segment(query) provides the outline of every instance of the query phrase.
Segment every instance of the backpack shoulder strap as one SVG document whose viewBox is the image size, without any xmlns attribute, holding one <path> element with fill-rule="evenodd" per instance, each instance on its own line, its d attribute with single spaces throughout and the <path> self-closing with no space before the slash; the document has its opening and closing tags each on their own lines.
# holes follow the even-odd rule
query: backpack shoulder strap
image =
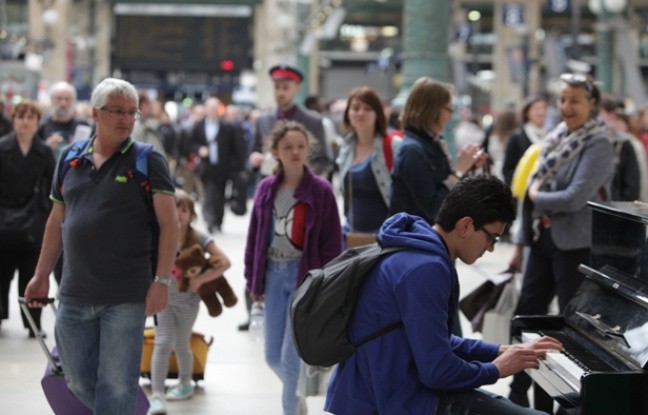
<svg viewBox="0 0 648 415">
<path fill-rule="evenodd" d="M 388 171 L 391 171 L 393 166 L 393 154 L 392 143 L 394 132 L 392 131 L 385 136 L 383 140 L 383 152 L 387 167 Z"/>
<path fill-rule="evenodd" d="M 135 141 L 133 150 L 134 152 L 134 168 L 132 173 L 140 186 L 147 202 L 152 205 L 152 195 L 148 169 L 148 157 L 153 150 L 153 146 L 149 144 Z"/>
<path fill-rule="evenodd" d="M 159 232 L 160 230 L 154 210 L 152 190 L 149 177 L 148 164 L 148 158 L 154 149 L 151 144 L 135 141 L 131 150 L 133 153 L 133 168 L 129 170 L 127 174 L 132 178 L 134 178 L 139 185 L 140 193 L 144 199 L 146 205 L 149 211 L 149 223 L 152 230 L 152 244 L 153 248 L 151 258 L 151 269 L 154 276 L 157 264 L 157 251 L 159 240 Z"/>
<path fill-rule="evenodd" d="M 353 345 L 357 348 L 368 342 L 378 338 L 382 336 L 403 326 L 405 324 L 401 321 L 395 322 L 384 327 L 371 334 L 363 339 L 358 343 Z"/>
<path fill-rule="evenodd" d="M 60 181 L 62 182 L 64 177 L 72 166 L 77 163 L 81 155 L 89 143 L 91 139 L 87 139 L 83 140 L 79 140 L 73 143 L 72 145 L 66 153 L 60 168 L 60 174 L 59 172 Z"/>
<path fill-rule="evenodd" d="M 403 250 L 408 249 L 407 247 L 399 246 L 391 246 L 393 247 L 386 248 L 382 248 L 380 255 L 381 256 L 391 253 Z"/>
</svg>

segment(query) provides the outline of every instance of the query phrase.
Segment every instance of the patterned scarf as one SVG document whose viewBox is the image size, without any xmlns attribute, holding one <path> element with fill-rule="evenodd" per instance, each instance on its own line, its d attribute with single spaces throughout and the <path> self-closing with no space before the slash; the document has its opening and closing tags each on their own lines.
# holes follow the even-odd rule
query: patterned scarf
<svg viewBox="0 0 648 415">
<path fill-rule="evenodd" d="M 566 123 L 562 122 L 550 132 L 543 141 L 543 146 L 539 168 L 532 178 L 541 180 L 541 190 L 547 190 L 559 169 L 580 153 L 583 149 L 590 138 L 596 135 L 606 133 L 606 125 L 600 120 L 591 117 L 583 126 L 569 134 Z"/>
</svg>

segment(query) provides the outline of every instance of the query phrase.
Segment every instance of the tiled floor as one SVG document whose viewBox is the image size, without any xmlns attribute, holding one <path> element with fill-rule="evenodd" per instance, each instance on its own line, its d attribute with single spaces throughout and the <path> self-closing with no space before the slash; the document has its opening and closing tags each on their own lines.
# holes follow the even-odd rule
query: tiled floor
<svg viewBox="0 0 648 415">
<path fill-rule="evenodd" d="M 250 415 L 254 414 L 281 415 L 280 392 L 280 382 L 264 363 L 261 346 L 250 341 L 246 333 L 237 332 L 236 327 L 247 315 L 242 301 L 234 309 L 228 309 L 218 318 L 210 318 L 205 309 L 201 309 L 195 329 L 215 338 L 209 353 L 205 379 L 200 385 L 194 398 L 186 401 L 169 403 L 168 414 L 193 414 Z M 16 282 L 12 288 L 10 319 L 3 322 L 0 332 L 0 413 L 8 415 L 21 414 L 27 415 L 52 413 L 39 385 L 45 368 L 45 359 L 36 341 L 27 337 L 27 332 L 22 327 L 18 312 Z M 226 276 L 239 294 L 243 292 L 242 262 L 248 218 L 229 215 L 225 219 L 223 233 L 216 235 L 216 240 L 234 264 Z M 510 245 L 500 244 L 493 253 L 488 253 L 473 266 L 458 263 L 462 294 L 467 293 L 483 281 L 483 277 L 505 269 L 512 251 Z M 310 415 L 323 414 L 323 395 L 307 398 Z M 53 317 L 51 312 L 46 311 L 43 318 L 43 327 L 50 335 L 47 340 L 53 346 Z M 507 379 L 486 388 L 497 393 L 507 394 Z M 471 333 L 467 320 L 462 315 L 463 333 Z M 142 380 L 145 390 L 149 392 L 148 381 Z"/>
</svg>

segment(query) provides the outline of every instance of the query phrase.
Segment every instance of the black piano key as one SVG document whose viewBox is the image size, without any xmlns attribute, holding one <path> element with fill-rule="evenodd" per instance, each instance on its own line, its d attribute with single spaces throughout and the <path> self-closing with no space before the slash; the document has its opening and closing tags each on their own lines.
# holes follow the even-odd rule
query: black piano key
<svg viewBox="0 0 648 415">
<path fill-rule="evenodd" d="M 565 350 L 562 352 L 571 360 L 586 372 L 597 371 L 609 372 L 614 370 L 613 368 L 568 336 L 559 331 L 543 331 L 538 334 L 549 336 L 558 339 L 563 345 Z"/>
</svg>

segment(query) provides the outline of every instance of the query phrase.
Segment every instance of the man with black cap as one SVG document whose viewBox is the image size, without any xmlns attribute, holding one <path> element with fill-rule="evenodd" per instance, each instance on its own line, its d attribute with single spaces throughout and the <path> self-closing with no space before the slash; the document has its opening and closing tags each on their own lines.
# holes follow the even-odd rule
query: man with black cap
<svg viewBox="0 0 648 415">
<path fill-rule="evenodd" d="M 299 122 L 305 126 L 313 135 L 317 139 L 318 145 L 309 159 L 309 165 L 316 174 L 325 177 L 333 166 L 332 153 L 326 140 L 321 116 L 296 104 L 295 99 L 300 90 L 301 83 L 303 79 L 302 73 L 297 69 L 288 65 L 276 65 L 270 68 L 269 73 L 274 83 L 274 92 L 277 109 L 262 115 L 258 117 L 255 126 L 254 147 L 249 159 L 251 165 L 255 170 L 261 167 L 265 159 L 263 146 L 265 137 L 271 132 L 278 120 L 291 120 Z M 262 168 L 262 174 L 267 174 Z"/>
</svg>

